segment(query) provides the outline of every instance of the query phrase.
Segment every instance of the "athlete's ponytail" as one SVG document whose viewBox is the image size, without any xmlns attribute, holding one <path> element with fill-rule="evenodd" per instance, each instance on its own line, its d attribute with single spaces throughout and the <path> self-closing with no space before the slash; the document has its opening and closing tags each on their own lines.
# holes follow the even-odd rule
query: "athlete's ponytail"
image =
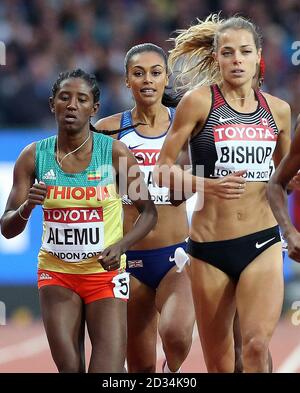
<svg viewBox="0 0 300 393">
<path fill-rule="evenodd" d="M 97 132 L 98 132 L 96 128 L 90 123 L 89 124 L 90 131 Z"/>
<path fill-rule="evenodd" d="M 204 21 L 198 20 L 198 24 L 190 27 L 185 30 L 178 30 L 179 35 L 175 38 L 170 40 L 175 41 L 175 47 L 170 51 L 169 60 L 169 67 L 175 77 L 175 89 L 183 91 L 189 90 L 198 85 L 207 85 L 221 82 L 221 76 L 218 64 L 215 59 L 214 52 L 217 52 L 220 35 L 227 29 L 242 30 L 248 30 L 252 35 L 257 49 L 261 49 L 261 38 L 254 24 L 248 20 L 242 17 L 232 17 L 226 20 L 221 19 L 219 14 L 210 14 Z"/>
<path fill-rule="evenodd" d="M 180 101 L 183 96 L 183 93 L 181 92 L 175 92 L 175 91 L 170 89 L 170 92 L 165 91 L 162 98 L 162 104 L 167 107 L 169 107 L 176 108 Z"/>
<path fill-rule="evenodd" d="M 179 35 L 175 38 L 169 39 L 175 42 L 175 47 L 170 52 L 168 63 L 170 69 L 175 78 L 175 90 L 188 90 L 200 84 L 206 84 L 217 83 L 220 79 L 220 75 L 218 67 L 213 55 L 214 49 L 214 42 L 216 33 L 222 22 L 218 14 L 211 14 L 203 21 L 197 19 L 198 24 L 190 27 L 185 30 L 178 30 Z"/>
<path fill-rule="evenodd" d="M 147 125 L 146 123 L 138 122 L 138 123 L 121 128 L 120 128 L 116 130 L 100 130 L 96 129 L 90 122 L 90 130 L 97 133 L 101 133 L 105 135 L 112 136 L 110 135 L 115 135 L 123 131 L 130 130 L 128 129 L 134 128 L 140 125 Z"/>
</svg>

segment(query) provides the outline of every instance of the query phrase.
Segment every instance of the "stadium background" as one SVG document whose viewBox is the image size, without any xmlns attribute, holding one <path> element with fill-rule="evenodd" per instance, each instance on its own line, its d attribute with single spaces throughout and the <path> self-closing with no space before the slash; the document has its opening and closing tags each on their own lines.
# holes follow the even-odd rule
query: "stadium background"
<svg viewBox="0 0 300 393">
<path fill-rule="evenodd" d="M 166 40 L 178 28 L 184 28 L 196 21 L 196 17 L 203 19 L 210 13 L 222 10 L 222 16 L 226 17 L 237 13 L 250 18 L 259 26 L 263 36 L 263 52 L 266 64 L 266 74 L 264 90 L 288 101 L 292 107 L 293 123 L 300 110 L 300 57 L 296 52 L 300 45 L 300 4 L 298 0 L 273 1 L 243 0 L 140 0 L 2 0 L 0 4 L 0 39 L 6 46 L 6 65 L 0 65 L 0 216 L 3 212 L 12 180 L 12 168 L 15 160 L 25 145 L 55 133 L 55 125 L 53 117 L 49 110 L 48 101 L 52 85 L 60 71 L 80 67 L 96 75 L 101 89 L 100 111 L 94 120 L 130 108 L 134 102 L 124 84 L 123 61 L 126 51 L 133 45 L 144 42 L 153 42 L 168 50 L 172 44 Z M 33 214 L 26 231 L 15 239 L 7 240 L 0 235 L 0 331 L 5 333 L 0 340 L 0 371 L 11 371 L 1 367 L 5 362 L 1 361 L 1 348 L 5 348 L 8 339 L 14 343 L 20 329 L 35 332 L 36 326 L 40 326 L 40 315 L 36 285 L 36 259 L 41 237 L 41 211 L 38 207 Z M 282 320 L 294 326 L 290 321 L 293 302 L 300 301 L 300 270 L 299 265 L 285 257 L 285 275 L 286 289 Z M 297 191 L 289 199 L 290 213 L 300 230 L 300 197 Z M 300 342 L 300 327 L 297 336 Z"/>
</svg>

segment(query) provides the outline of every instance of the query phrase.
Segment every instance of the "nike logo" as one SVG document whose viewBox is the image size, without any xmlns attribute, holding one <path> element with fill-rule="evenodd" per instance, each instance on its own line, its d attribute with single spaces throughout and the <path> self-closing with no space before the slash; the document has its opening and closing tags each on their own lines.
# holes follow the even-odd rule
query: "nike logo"
<svg viewBox="0 0 300 393">
<path fill-rule="evenodd" d="M 141 146 L 142 145 L 144 144 L 142 143 L 134 146 L 130 146 L 130 145 L 127 147 L 131 150 L 135 149 Z"/>
<path fill-rule="evenodd" d="M 256 242 L 256 245 L 255 245 L 257 249 L 261 248 L 262 247 L 274 239 L 276 238 L 274 237 L 264 242 L 259 244 L 260 243 Z"/>
<path fill-rule="evenodd" d="M 175 257 L 172 258 L 170 255 L 169 260 L 170 262 L 174 262 L 175 261 Z"/>
<path fill-rule="evenodd" d="M 237 117 L 222 118 L 224 117 L 220 116 L 219 121 L 220 122 L 222 123 L 225 122 L 235 119 Z"/>
</svg>

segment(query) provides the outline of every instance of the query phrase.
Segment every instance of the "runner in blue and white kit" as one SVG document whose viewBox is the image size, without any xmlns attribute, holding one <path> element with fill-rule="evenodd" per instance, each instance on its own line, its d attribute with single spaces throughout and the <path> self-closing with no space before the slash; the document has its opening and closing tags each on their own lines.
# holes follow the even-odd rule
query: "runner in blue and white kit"
<svg viewBox="0 0 300 393">
<path fill-rule="evenodd" d="M 152 44 L 141 44 L 130 49 L 125 58 L 126 84 L 131 89 L 135 102 L 135 107 L 131 110 L 101 120 L 95 125 L 98 130 L 114 130 L 132 125 L 132 127 L 118 134 L 117 138 L 128 146 L 136 158 L 145 177 L 145 181 L 158 211 L 158 222 L 154 230 L 127 252 L 127 269 L 131 274 L 130 300 L 128 304 L 128 345 L 127 360 L 129 372 L 156 372 L 156 356 L 157 332 L 159 332 L 166 358 L 163 367 L 163 372 L 178 372 L 191 347 L 194 322 L 194 310 L 190 284 L 186 269 L 178 274 L 175 262 L 175 250 L 181 247 L 185 249 L 188 232 L 188 224 L 185 203 L 176 208 L 170 204 L 168 188 L 160 188 L 153 183 L 153 169 L 174 116 L 174 110 L 163 105 L 162 98 L 168 81 L 166 53 L 159 47 Z M 137 212 L 125 195 L 124 200 L 124 230 L 126 234 L 132 227 L 137 217 Z M 146 124 L 134 127 L 137 122 Z"/>
</svg>

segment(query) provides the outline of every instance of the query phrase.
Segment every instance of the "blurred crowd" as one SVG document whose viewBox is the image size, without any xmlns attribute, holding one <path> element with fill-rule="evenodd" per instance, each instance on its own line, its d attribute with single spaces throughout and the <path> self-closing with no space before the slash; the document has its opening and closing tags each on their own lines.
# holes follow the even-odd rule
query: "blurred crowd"
<svg viewBox="0 0 300 393">
<path fill-rule="evenodd" d="M 296 49 L 300 44 L 300 0 L 295 0 L 165 0 L 0 0 L 0 40 L 6 44 L 6 65 L 0 67 L 0 127 L 29 127 L 50 128 L 54 126 L 54 120 L 49 110 L 48 101 L 52 85 L 60 71 L 80 67 L 96 75 L 101 89 L 101 105 L 98 118 L 127 109 L 133 104 L 124 82 L 123 58 L 126 52 L 133 45 L 144 42 L 152 42 L 162 46 L 167 52 L 173 44 L 167 40 L 176 29 L 185 28 L 196 22 L 196 18 L 203 19 L 212 12 L 222 11 L 221 16 L 227 17 L 236 13 L 248 17 L 258 25 L 263 36 L 263 52 L 266 64 L 265 90 L 286 100 L 291 104 L 294 118 L 300 111 L 300 65 L 293 65 L 292 57 L 300 62 L 300 50 L 298 57 Z"/>
</svg>

